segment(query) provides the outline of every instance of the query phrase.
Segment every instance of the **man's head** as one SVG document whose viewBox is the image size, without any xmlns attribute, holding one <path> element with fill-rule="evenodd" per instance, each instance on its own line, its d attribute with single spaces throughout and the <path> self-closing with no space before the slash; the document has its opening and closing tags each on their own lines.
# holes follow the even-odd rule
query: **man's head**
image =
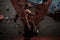
<svg viewBox="0 0 60 40">
<path fill-rule="evenodd" d="M 26 4 L 30 7 L 31 7 L 33 6 L 29 3 Z"/>
<path fill-rule="evenodd" d="M 32 6 L 30 3 L 28 3 L 25 5 L 25 9 L 29 9 L 33 7 Z"/>
</svg>

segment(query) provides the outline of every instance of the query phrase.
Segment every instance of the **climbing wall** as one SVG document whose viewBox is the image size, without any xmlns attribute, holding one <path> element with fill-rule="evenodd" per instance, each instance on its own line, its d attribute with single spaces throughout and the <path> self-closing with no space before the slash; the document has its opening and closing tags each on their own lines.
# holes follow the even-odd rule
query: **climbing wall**
<svg viewBox="0 0 60 40">
<path fill-rule="evenodd" d="M 29 19 L 33 19 L 33 20 L 36 26 L 37 25 L 38 25 L 41 20 L 47 13 L 49 7 L 51 3 L 51 0 L 47 0 L 45 3 L 36 5 L 37 9 L 36 10 L 36 14 L 33 16 L 34 17 Z M 20 17 L 24 17 L 24 12 L 23 14 L 24 10 L 24 7 L 26 3 L 26 0 L 11 0 L 12 3 L 17 12 L 20 16 Z M 36 19 L 37 19 L 37 20 L 36 21 Z"/>
<path fill-rule="evenodd" d="M 54 14 L 55 11 L 59 9 L 60 9 L 60 0 L 52 0 L 52 2 L 50 6 L 50 8 L 49 8 L 51 13 Z"/>
</svg>

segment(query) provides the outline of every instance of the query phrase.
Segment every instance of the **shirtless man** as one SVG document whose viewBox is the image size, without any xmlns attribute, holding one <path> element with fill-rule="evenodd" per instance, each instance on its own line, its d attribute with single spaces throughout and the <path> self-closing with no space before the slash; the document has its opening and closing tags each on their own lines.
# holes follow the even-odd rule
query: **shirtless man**
<svg viewBox="0 0 60 40">
<path fill-rule="evenodd" d="M 29 7 L 32 8 L 30 7 L 31 5 L 29 4 L 25 10 L 24 13 L 25 14 L 25 23 L 24 26 L 25 26 L 25 29 L 24 29 L 24 36 L 25 36 L 25 39 L 24 40 L 31 40 L 31 37 L 33 37 L 34 36 L 34 33 L 33 33 L 34 32 L 34 27 L 37 27 L 34 24 L 33 20 L 31 19 L 33 17 L 33 14 L 32 14 L 31 10 L 29 10 Z M 30 6 L 29 5 L 30 5 Z M 29 6 L 29 7 L 28 7 Z"/>
</svg>

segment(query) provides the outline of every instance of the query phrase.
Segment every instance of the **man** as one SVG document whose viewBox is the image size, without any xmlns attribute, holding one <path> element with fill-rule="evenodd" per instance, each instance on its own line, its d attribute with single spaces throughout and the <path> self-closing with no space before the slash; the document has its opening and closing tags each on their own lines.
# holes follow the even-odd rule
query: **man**
<svg viewBox="0 0 60 40">
<path fill-rule="evenodd" d="M 24 40 L 31 40 L 31 37 L 33 37 L 36 34 L 36 32 L 34 32 L 34 27 L 36 27 L 32 19 L 29 18 L 32 18 L 33 16 L 32 12 L 31 11 L 29 8 L 31 8 L 30 4 L 29 5 L 27 4 L 27 8 L 25 9 L 24 14 L 25 14 L 25 22 L 24 22 L 25 29 L 24 29 L 24 36 L 25 36 L 25 39 Z M 26 7 L 26 6 L 25 7 Z M 29 7 L 28 7 L 29 6 Z M 32 16 L 32 17 L 31 16 Z"/>
<path fill-rule="evenodd" d="M 28 9 L 27 8 L 24 12 L 25 16 L 25 22 L 24 27 L 25 25 L 24 33 L 25 39 L 23 40 L 31 40 L 31 34 L 30 33 L 31 27 L 29 23 L 29 19 L 28 21 L 29 17 L 29 14 L 32 12 Z"/>
</svg>

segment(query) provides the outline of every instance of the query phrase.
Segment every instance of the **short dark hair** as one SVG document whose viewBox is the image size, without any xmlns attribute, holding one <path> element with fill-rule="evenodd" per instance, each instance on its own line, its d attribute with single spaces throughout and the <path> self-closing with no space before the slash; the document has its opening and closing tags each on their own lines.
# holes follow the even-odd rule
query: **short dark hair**
<svg viewBox="0 0 60 40">
<path fill-rule="evenodd" d="M 32 8 L 30 6 L 29 7 L 27 3 L 25 6 L 25 10 L 26 9 Z"/>
</svg>

